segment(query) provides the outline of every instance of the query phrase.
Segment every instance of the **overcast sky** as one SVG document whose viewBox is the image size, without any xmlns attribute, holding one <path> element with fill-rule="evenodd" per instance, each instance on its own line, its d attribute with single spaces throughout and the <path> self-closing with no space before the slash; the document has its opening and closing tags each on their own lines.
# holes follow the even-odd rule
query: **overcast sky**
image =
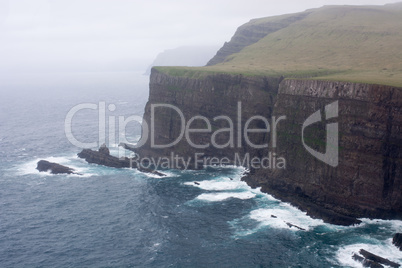
<svg viewBox="0 0 402 268">
<path fill-rule="evenodd" d="M 178 0 L 174 1 L 160 0 L 141 1 L 137 0 L 0 0 L 0 75 L 10 72 L 72 71 L 123 70 L 145 70 L 159 52 L 172 48 L 191 45 L 207 45 L 220 46 L 231 38 L 237 27 L 254 18 L 298 12 L 311 8 L 334 4 L 338 5 L 347 4 L 359 5 L 364 4 L 381 5 L 399 1 L 389 0 L 284 0 L 273 1 L 261 0 Z"/>
</svg>

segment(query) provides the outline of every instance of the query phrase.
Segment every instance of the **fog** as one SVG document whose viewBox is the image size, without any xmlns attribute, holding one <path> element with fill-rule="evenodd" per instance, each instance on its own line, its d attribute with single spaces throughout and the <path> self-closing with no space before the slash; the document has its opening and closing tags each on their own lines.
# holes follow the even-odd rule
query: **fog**
<svg viewBox="0 0 402 268">
<path fill-rule="evenodd" d="M 136 0 L 0 0 L 0 79 L 11 78 L 20 73 L 121 71 L 144 72 L 159 52 L 182 46 L 221 46 L 225 41 L 229 41 L 238 26 L 254 18 L 297 12 L 325 5 L 342 4 L 369 4 L 380 5 L 390 2 L 382 0 L 286 0 L 278 1 L 256 0 L 227 0 L 217 1 L 206 0 L 202 1 L 188 0 L 165 1 L 159 0 L 142 1 Z"/>
</svg>

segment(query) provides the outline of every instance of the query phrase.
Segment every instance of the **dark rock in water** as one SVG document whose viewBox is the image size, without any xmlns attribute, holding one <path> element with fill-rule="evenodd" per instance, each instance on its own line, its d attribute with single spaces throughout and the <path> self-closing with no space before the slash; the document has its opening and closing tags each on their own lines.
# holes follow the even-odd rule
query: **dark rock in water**
<svg viewBox="0 0 402 268">
<path fill-rule="evenodd" d="M 169 109 L 163 109 L 152 117 L 151 106 L 162 102 L 173 105 L 182 111 L 186 118 L 202 115 L 211 120 L 217 116 L 226 115 L 235 123 L 240 110 L 243 120 L 257 114 L 265 118 L 287 116 L 286 120 L 280 121 L 280 133 L 277 137 L 277 160 L 282 158 L 287 166 L 283 168 L 273 164 L 272 168 L 250 168 L 250 163 L 234 160 L 233 155 L 243 160 L 247 154 L 251 159 L 269 155 L 270 149 L 258 149 L 245 143 L 240 146 L 227 146 L 221 150 L 212 145 L 202 149 L 193 147 L 183 138 L 178 140 L 174 148 L 155 148 L 149 139 L 140 147 L 135 150 L 141 157 L 170 157 L 172 150 L 184 159 L 194 158 L 196 153 L 202 153 L 202 159 L 216 157 L 220 159 L 228 158 L 231 165 L 243 165 L 251 171 L 243 180 L 253 187 L 261 187 L 261 191 L 267 193 L 284 202 L 288 202 L 306 212 L 310 217 L 323 219 L 325 222 L 340 225 L 358 224 L 360 218 L 402 219 L 402 190 L 402 170 L 398 164 L 401 160 L 401 144 L 400 134 L 395 126 L 399 126 L 402 119 L 402 113 L 398 112 L 402 104 L 402 89 L 389 86 L 375 85 L 346 82 L 288 79 L 277 76 L 255 76 L 231 75 L 220 73 L 207 75 L 201 79 L 186 76 L 178 77 L 154 68 L 150 78 L 150 96 L 144 115 L 144 122 L 155 122 L 154 135 L 156 144 L 169 144 L 175 142 L 181 133 L 181 118 Z M 338 140 L 340 151 L 337 166 L 331 166 L 310 154 L 300 139 L 303 135 L 302 123 L 319 109 L 323 110 L 330 102 L 339 105 L 339 134 Z M 315 141 L 323 141 L 323 144 L 315 144 L 314 150 L 325 152 L 325 128 L 322 124 L 316 131 L 306 129 L 306 135 Z M 217 132 L 213 131 L 191 135 L 192 143 L 200 145 L 212 140 Z M 252 140 L 261 145 L 271 142 L 265 132 L 253 133 Z M 230 132 L 220 132 L 220 143 L 231 139 Z M 217 123 L 216 131 L 228 126 Z M 243 138 L 240 133 L 233 138 Z M 238 106 L 238 100 L 243 100 Z"/>
<path fill-rule="evenodd" d="M 394 262 L 374 254 L 367 251 L 363 249 L 360 249 L 359 254 L 363 256 L 356 255 L 355 253 L 352 257 L 353 259 L 362 263 L 364 267 L 378 268 L 385 267 L 382 265 L 386 265 L 393 268 L 397 268 L 400 267 L 400 264 Z"/>
<path fill-rule="evenodd" d="M 393 244 L 397 247 L 402 251 L 402 233 L 396 233 L 393 238 Z"/>
<path fill-rule="evenodd" d="M 363 264 L 363 267 L 378 268 L 384 268 L 384 266 L 378 263 L 371 260 L 366 259 L 363 257 L 356 254 L 355 254 L 351 258 L 357 261 L 358 261 Z"/>
<path fill-rule="evenodd" d="M 289 227 L 290 228 L 294 227 L 300 230 L 301 230 L 305 231 L 306 229 L 300 227 L 291 223 L 287 222 L 285 222 Z"/>
<path fill-rule="evenodd" d="M 110 152 L 107 146 L 105 145 L 107 144 L 103 144 L 99 149 L 98 151 L 103 154 L 108 155 L 110 155 Z"/>
<path fill-rule="evenodd" d="M 201 184 L 197 182 L 193 182 L 195 183 L 194 184 L 199 185 Z"/>
<path fill-rule="evenodd" d="M 45 160 L 39 160 L 37 164 L 37 168 L 35 168 L 41 172 L 45 172 L 50 171 L 52 175 L 53 174 L 79 174 L 74 172 L 74 169 L 70 168 L 66 166 L 61 165 L 57 163 L 50 162 Z"/>
<path fill-rule="evenodd" d="M 142 172 L 156 175 L 161 176 L 166 176 L 166 175 L 158 171 L 147 168 L 141 167 L 135 159 L 126 157 L 122 157 L 120 158 L 110 155 L 109 149 L 103 144 L 98 151 L 96 151 L 89 149 L 83 149 L 79 154 L 78 152 L 78 157 L 85 159 L 88 163 L 92 163 L 109 167 L 120 168 L 135 168 Z"/>
<path fill-rule="evenodd" d="M 277 216 L 273 215 L 271 215 L 271 218 L 277 218 Z"/>
<path fill-rule="evenodd" d="M 94 163 L 100 165 L 117 168 L 132 168 L 132 167 L 136 168 L 136 162 L 130 161 L 130 159 L 126 157 L 118 158 L 105 153 L 106 151 L 107 150 L 103 149 L 99 151 L 94 151 L 90 149 L 85 149 L 78 153 L 78 157 L 85 159 L 88 163 Z"/>
</svg>

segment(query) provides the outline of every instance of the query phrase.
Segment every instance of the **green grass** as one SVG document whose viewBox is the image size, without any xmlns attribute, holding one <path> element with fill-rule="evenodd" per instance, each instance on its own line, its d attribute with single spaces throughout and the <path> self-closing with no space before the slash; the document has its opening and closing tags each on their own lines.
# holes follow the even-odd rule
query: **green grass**
<svg viewBox="0 0 402 268">
<path fill-rule="evenodd" d="M 213 66 L 193 68 L 174 68 L 158 67 L 158 69 L 171 75 L 199 78 L 211 73 L 224 73 L 250 75 L 284 76 L 288 78 L 307 78 L 383 84 L 402 87 L 402 3 L 392 5 L 378 6 L 330 6 L 312 10 L 306 17 L 276 32 L 270 34 L 256 43 L 245 48 L 238 53 L 228 56 L 224 62 Z M 257 24 L 272 18 L 264 18 L 251 21 L 250 23 Z"/>
</svg>

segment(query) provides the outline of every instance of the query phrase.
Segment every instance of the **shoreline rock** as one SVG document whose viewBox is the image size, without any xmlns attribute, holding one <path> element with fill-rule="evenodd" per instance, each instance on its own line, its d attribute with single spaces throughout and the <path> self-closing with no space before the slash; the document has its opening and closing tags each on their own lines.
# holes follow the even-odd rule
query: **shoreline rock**
<svg viewBox="0 0 402 268">
<path fill-rule="evenodd" d="M 400 264 L 394 262 L 380 256 L 374 254 L 363 249 L 360 249 L 359 254 L 361 255 L 359 255 L 355 253 L 352 257 L 353 259 L 362 263 L 364 267 L 378 268 L 385 267 L 382 265 L 385 265 L 393 268 L 397 268 L 401 266 Z"/>
<path fill-rule="evenodd" d="M 38 161 L 36 169 L 40 171 L 41 172 L 45 172 L 50 171 L 51 174 L 71 174 L 82 175 L 80 174 L 75 172 L 75 170 L 69 167 L 61 165 L 57 163 L 50 162 L 45 160 L 42 160 Z"/>
<path fill-rule="evenodd" d="M 393 242 L 392 243 L 398 248 L 399 248 L 400 251 L 402 251 L 402 233 L 396 233 L 393 238 Z"/>
<path fill-rule="evenodd" d="M 132 158 L 124 157 L 119 158 L 111 155 L 109 150 L 104 143 L 98 150 L 99 151 L 95 151 L 90 149 L 84 149 L 79 153 L 77 154 L 79 158 L 83 158 L 86 162 L 116 168 L 133 168 L 137 169 L 142 172 L 151 174 L 163 177 L 163 176 L 167 176 L 166 175 L 156 170 L 152 170 L 138 165 L 137 159 Z"/>
<path fill-rule="evenodd" d="M 362 223 L 356 217 L 345 215 L 338 213 L 333 210 L 324 207 L 317 204 L 312 200 L 307 198 L 306 196 L 298 195 L 289 195 L 288 193 L 277 190 L 272 188 L 268 189 L 262 186 L 261 191 L 269 194 L 283 202 L 288 202 L 290 203 L 299 209 L 307 213 L 307 215 L 315 219 L 321 219 L 325 222 L 331 224 L 345 226 L 356 225 Z M 261 186 L 253 180 L 255 178 L 249 178 L 253 174 L 249 174 L 242 177 L 242 180 L 246 182 L 251 188 L 256 188 Z"/>
</svg>

